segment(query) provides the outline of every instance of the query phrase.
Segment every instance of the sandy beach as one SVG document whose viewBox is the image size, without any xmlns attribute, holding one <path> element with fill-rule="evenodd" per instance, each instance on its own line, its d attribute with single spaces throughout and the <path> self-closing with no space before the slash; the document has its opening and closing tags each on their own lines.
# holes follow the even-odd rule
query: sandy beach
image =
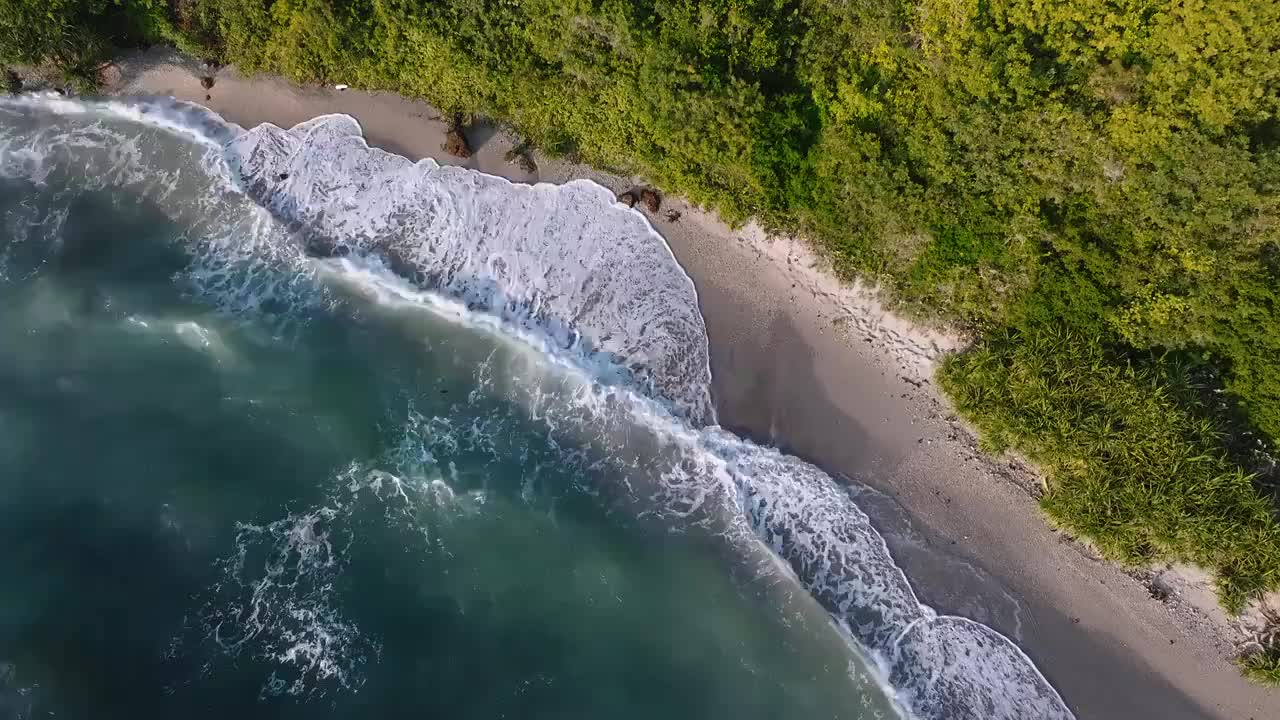
<svg viewBox="0 0 1280 720">
<path fill-rule="evenodd" d="M 734 229 L 670 196 L 650 219 L 696 284 L 710 339 L 715 401 L 722 425 L 755 440 L 783 448 L 860 487 L 859 498 L 923 599 L 942 613 L 966 616 L 986 623 L 1019 643 L 1082 720 L 1280 718 L 1280 693 L 1248 684 L 1230 661 L 1236 630 L 1201 585 L 1183 582 L 1184 572 L 1137 577 L 1096 559 L 1088 549 L 1051 528 L 1035 504 L 1036 475 L 1016 461 L 981 456 L 969 431 L 953 417 L 929 379 L 936 360 L 963 345 L 957 337 L 916 327 L 884 310 L 869 289 L 843 286 L 801 242 L 768 239 L 756 227 Z M 537 156 L 535 173 L 504 160 L 516 139 L 492 129 L 477 129 L 469 138 L 476 152 L 464 161 L 442 151 L 446 126 L 431 106 L 389 94 L 296 86 L 274 77 L 243 78 L 229 67 L 216 71 L 213 88 L 202 87 L 200 66 L 173 54 L 153 52 L 123 60 L 110 92 L 125 95 L 162 95 L 203 104 L 244 127 L 269 122 L 286 127 L 324 113 L 347 113 L 359 120 L 370 144 L 416 159 L 428 157 L 525 182 L 590 178 L 621 193 L 636 181 Z"/>
</svg>

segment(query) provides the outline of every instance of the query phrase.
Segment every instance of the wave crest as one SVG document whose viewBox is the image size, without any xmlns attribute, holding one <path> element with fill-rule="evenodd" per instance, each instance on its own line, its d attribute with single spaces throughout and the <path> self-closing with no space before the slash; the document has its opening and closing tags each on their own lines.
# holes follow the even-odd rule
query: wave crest
<svg viewBox="0 0 1280 720">
<path fill-rule="evenodd" d="M 619 205 L 607 189 L 586 180 L 560 185 L 517 185 L 501 178 L 425 160 L 415 162 L 368 146 L 354 118 L 329 114 L 286 130 L 261 124 L 227 144 L 228 161 L 252 196 L 288 225 L 304 228 L 309 251 L 320 255 L 380 254 L 396 273 L 422 287 L 461 299 L 470 307 L 547 334 L 563 348 L 581 350 L 618 370 L 653 396 L 667 400 L 685 417 L 698 425 L 714 422 L 705 327 L 693 285 L 663 240 L 639 213 Z"/>
</svg>

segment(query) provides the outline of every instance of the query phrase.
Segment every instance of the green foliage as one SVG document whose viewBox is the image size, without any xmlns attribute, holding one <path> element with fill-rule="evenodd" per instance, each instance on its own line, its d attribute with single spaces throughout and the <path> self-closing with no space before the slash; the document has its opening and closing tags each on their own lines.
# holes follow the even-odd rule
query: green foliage
<svg viewBox="0 0 1280 720">
<path fill-rule="evenodd" d="M 1225 452 L 1234 444 L 1204 424 L 1203 394 L 1181 392 L 1152 358 L 1170 351 L 1209 362 L 1212 380 L 1267 444 L 1280 440 L 1280 57 L 1280 3 L 1245 0 L 856 0 L 0 0 L 0 63 L 53 59 L 67 68 L 90 68 L 110 47 L 168 39 L 193 52 L 304 82 L 338 82 L 425 98 L 446 112 L 487 115 L 509 123 L 543 149 L 648 178 L 738 221 L 754 216 L 770 227 L 806 234 L 830 250 L 840 270 L 881 281 L 903 309 L 970 327 L 988 340 L 944 370 L 950 392 L 997 444 L 1019 446 L 1051 467 L 1056 481 L 1045 505 L 1060 522 L 1128 562 L 1158 556 L 1194 559 L 1221 570 L 1224 597 L 1237 605 L 1247 593 L 1277 585 L 1270 507 Z"/>
<path fill-rule="evenodd" d="M 165 0 L 0 0 L 0 63 L 31 64 L 50 62 L 62 72 L 68 80 L 84 89 L 92 89 L 96 84 L 98 66 L 106 60 L 114 48 L 175 38 L 167 18 Z"/>
<path fill-rule="evenodd" d="M 1262 685 L 1273 687 L 1280 687 L 1280 646 L 1274 645 L 1239 658 L 1238 663 L 1244 675 L 1253 681 Z"/>
<path fill-rule="evenodd" d="M 105 0 L 0 0 L 0 62 L 13 63 L 37 63 L 49 59 L 71 72 L 82 72 L 93 67 L 105 53 L 108 46 L 105 38 L 91 24 L 110 4 Z"/>
<path fill-rule="evenodd" d="M 1063 328 L 1046 328 L 1031 334 L 1000 334 L 946 363 L 939 378 L 960 410 L 982 427 L 984 444 L 996 451 L 1015 446 L 1048 472 L 1048 487 L 1041 504 L 1058 523 L 1087 538 L 1109 557 L 1132 566 L 1159 560 L 1190 562 L 1218 570 L 1219 594 L 1227 606 L 1236 610 L 1250 597 L 1280 581 L 1280 528 L 1270 504 L 1255 488 L 1252 477 L 1223 452 L 1220 441 L 1222 426 L 1211 418 L 1194 416 L 1179 405 L 1179 395 L 1196 394 L 1188 385 L 1189 373 L 1168 367 L 1168 358 L 1147 358 L 1141 363 L 1109 355 L 1095 338 Z"/>
</svg>

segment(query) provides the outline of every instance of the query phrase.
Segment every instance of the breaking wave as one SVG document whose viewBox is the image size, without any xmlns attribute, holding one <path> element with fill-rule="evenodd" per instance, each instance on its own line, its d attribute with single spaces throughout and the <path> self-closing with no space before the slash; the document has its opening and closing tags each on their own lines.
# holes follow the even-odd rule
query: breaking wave
<svg viewBox="0 0 1280 720">
<path fill-rule="evenodd" d="M 485 378 L 552 428 L 600 451 L 618 469 L 618 486 L 597 488 L 610 502 L 713 529 L 769 570 L 797 581 L 827 610 L 840 629 L 872 655 L 905 712 L 923 719 L 1073 718 L 1058 694 L 1014 643 L 979 622 L 939 615 L 921 602 L 871 523 L 843 486 L 812 465 L 736 437 L 715 425 L 705 329 L 693 283 L 643 216 L 615 202 L 610 191 L 587 181 L 528 186 L 426 160 L 416 162 L 369 147 L 352 117 L 334 115 L 315 118 L 288 130 L 265 124 L 246 131 L 199 107 L 170 102 L 90 102 L 30 96 L 0 101 L 6 120 L 0 139 L 0 175 L 43 184 L 74 157 L 85 182 L 126 189 L 152 200 L 189 226 L 194 262 L 186 278 L 192 292 L 232 315 L 252 313 L 286 335 L 314 308 L 336 303 L 332 285 L 345 286 L 379 303 L 415 306 L 529 350 L 520 362 L 542 368 L 543 381 L 529 382 L 529 374 L 490 369 Z M 262 687 L 265 694 L 310 694 L 318 688 L 356 688 L 380 649 L 330 601 L 350 544 L 358 541 L 357 506 L 372 498 L 383 511 L 412 513 L 421 503 L 459 502 L 442 473 L 411 483 L 402 458 L 388 457 L 385 468 L 354 466 L 337 478 L 326 502 L 271 523 L 238 527 L 236 552 L 223 562 L 224 581 L 207 599 L 197 626 L 227 654 L 247 653 L 278 668 Z M 200 172 L 152 171 L 172 165 L 175 151 Z M 59 222 L 56 217 L 16 218 L 33 227 Z M 410 422 L 405 438 L 434 434 Z M 48 123 L 57 116 L 76 116 L 74 123 Z"/>
</svg>

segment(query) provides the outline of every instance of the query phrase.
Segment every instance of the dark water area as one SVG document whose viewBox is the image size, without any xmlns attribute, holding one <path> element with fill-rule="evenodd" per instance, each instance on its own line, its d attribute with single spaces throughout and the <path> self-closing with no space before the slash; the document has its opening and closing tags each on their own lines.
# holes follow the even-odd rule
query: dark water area
<svg viewBox="0 0 1280 720">
<path fill-rule="evenodd" d="M 418 310 L 386 306 L 315 278 L 323 303 L 231 315 L 202 300 L 191 284 L 193 231 L 144 197 L 8 179 L 0 191 L 0 508 L 0 717 L 131 718 L 445 717 L 450 718 L 870 718 L 893 714 L 815 602 L 733 562 L 733 550 L 717 534 L 638 513 L 611 493 L 624 470 L 570 430 L 553 426 L 506 394 L 492 373 L 531 365 L 506 343 Z M 544 368 L 527 377 L 555 402 L 573 395 L 572 381 Z"/>
</svg>

